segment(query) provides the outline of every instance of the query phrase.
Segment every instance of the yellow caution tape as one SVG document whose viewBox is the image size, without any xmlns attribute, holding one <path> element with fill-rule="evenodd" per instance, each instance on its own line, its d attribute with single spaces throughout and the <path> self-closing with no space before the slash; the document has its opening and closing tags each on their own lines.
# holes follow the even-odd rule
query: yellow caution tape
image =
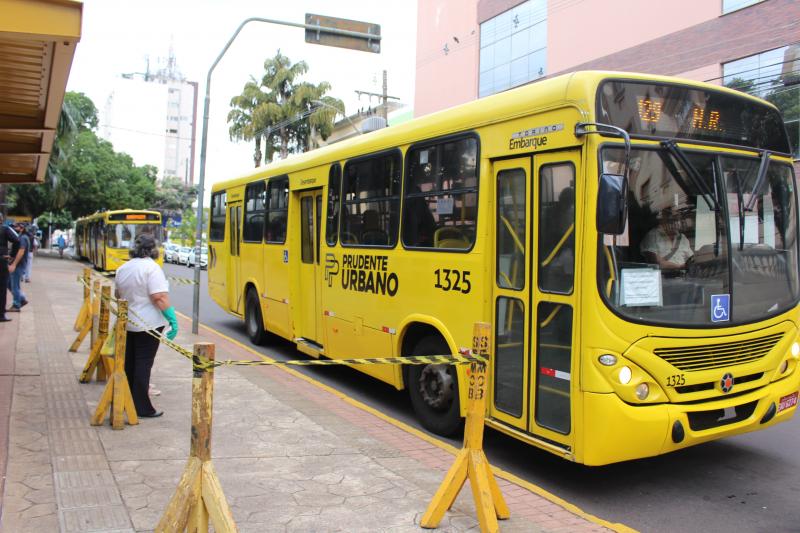
<svg viewBox="0 0 800 533">
<path fill-rule="evenodd" d="M 488 363 L 485 358 L 476 354 L 449 354 L 371 358 L 293 360 L 286 361 L 244 360 L 211 360 L 197 356 L 193 352 L 169 339 L 163 333 L 159 333 L 154 327 L 147 325 L 141 317 L 128 307 L 129 316 L 125 317 L 131 323 L 140 328 L 163 344 L 174 350 L 188 359 L 192 360 L 195 370 L 205 370 L 223 366 L 326 366 L 349 365 L 400 364 L 418 365 L 437 364 L 457 365 L 476 362 L 481 363 Z M 118 301 L 114 296 L 109 296 L 111 312 L 118 315 L 118 311 L 112 304 Z M 84 279 L 78 278 L 85 285 Z"/>
</svg>

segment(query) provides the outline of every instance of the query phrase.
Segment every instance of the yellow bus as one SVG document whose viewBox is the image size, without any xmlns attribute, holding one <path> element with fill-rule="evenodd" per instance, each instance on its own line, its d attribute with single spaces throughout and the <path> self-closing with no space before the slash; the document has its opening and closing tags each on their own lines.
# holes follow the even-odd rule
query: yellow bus
<svg viewBox="0 0 800 533">
<path fill-rule="evenodd" d="M 129 259 L 129 250 L 136 236 L 142 233 L 153 233 L 158 243 L 163 243 L 163 230 L 161 224 L 161 215 L 158 211 L 135 210 L 126 209 L 99 212 L 79 219 L 75 222 L 75 248 L 76 254 L 79 258 L 88 260 L 95 268 L 102 271 L 113 272 Z M 163 249 L 159 255 L 158 263 L 163 265 Z"/>
<path fill-rule="evenodd" d="M 726 88 L 674 78 L 607 72 L 578 72 L 521 87 L 270 165 L 241 178 L 215 184 L 211 194 L 209 292 L 219 306 L 244 319 L 251 341 L 261 343 L 268 332 L 294 341 L 300 351 L 315 357 L 340 358 L 459 353 L 469 349 L 474 321 L 490 322 L 495 330 L 486 424 L 523 441 L 578 463 L 598 465 L 661 454 L 710 440 L 764 428 L 793 417 L 800 384 L 798 330 L 798 212 L 790 144 L 779 113 L 770 103 Z M 460 427 L 466 387 L 463 367 L 371 365 L 359 369 L 408 393 L 421 424 L 432 432 L 449 435 Z"/>
</svg>

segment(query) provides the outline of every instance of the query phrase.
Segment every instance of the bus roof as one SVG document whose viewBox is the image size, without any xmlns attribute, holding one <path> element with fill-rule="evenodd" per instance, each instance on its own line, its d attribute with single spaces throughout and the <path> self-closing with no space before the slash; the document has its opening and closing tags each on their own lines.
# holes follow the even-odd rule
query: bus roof
<svg viewBox="0 0 800 533">
<path fill-rule="evenodd" d="M 610 79 L 621 79 L 683 84 L 699 88 L 725 92 L 774 107 L 770 103 L 744 93 L 716 85 L 680 78 L 647 74 L 612 71 L 579 71 L 536 82 L 430 114 L 399 125 L 379 130 L 278 161 L 236 178 L 218 182 L 212 186 L 212 192 L 247 183 L 255 179 L 282 175 L 305 169 L 432 138 L 465 131 L 530 114 L 537 110 L 545 110 L 563 106 L 578 106 L 587 114 L 587 121 L 595 115 L 596 88 L 604 81 Z"/>
<path fill-rule="evenodd" d="M 83 222 L 107 217 L 108 215 L 121 214 L 154 214 L 160 217 L 161 213 L 157 211 L 150 210 L 121 209 L 123 210 L 111 210 L 101 211 L 76 219 L 76 222 Z"/>
</svg>

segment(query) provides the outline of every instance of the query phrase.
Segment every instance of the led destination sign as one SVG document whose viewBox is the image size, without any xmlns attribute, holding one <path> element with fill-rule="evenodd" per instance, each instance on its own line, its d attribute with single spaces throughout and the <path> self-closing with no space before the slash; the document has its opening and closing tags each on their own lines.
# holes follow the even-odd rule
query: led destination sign
<svg viewBox="0 0 800 533">
<path fill-rule="evenodd" d="M 663 138 L 679 138 L 735 145 L 768 150 L 781 153 L 790 153 L 789 142 L 779 113 L 774 109 L 745 97 L 740 97 L 719 91 L 690 88 L 684 86 L 623 81 L 607 81 L 601 85 L 598 95 L 597 110 L 599 122 L 607 123 L 623 128 L 632 135 Z"/>
</svg>

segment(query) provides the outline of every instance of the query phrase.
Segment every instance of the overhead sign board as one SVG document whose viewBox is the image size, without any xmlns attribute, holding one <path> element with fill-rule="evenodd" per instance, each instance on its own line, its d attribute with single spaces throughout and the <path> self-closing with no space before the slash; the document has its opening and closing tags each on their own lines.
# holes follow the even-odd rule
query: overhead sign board
<svg viewBox="0 0 800 533">
<path fill-rule="evenodd" d="M 306 13 L 305 18 L 306 25 L 317 26 L 318 29 L 305 27 L 305 39 L 307 43 L 345 48 L 374 53 L 380 53 L 380 25 L 365 22 Z M 362 35 L 350 35 L 349 32 Z"/>
</svg>

